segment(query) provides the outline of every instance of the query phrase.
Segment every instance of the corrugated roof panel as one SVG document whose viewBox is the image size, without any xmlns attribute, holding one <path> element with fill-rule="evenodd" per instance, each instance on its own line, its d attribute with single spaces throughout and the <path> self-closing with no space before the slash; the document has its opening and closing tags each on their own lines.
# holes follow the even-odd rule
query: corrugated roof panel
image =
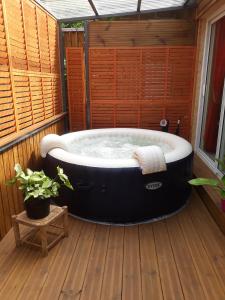
<svg viewBox="0 0 225 300">
<path fill-rule="evenodd" d="M 167 8 L 179 7 L 184 5 L 186 1 L 186 0 L 151 0 L 142 0 L 141 5 L 141 11 L 148 10 L 153 10 Z"/>
<path fill-rule="evenodd" d="M 101 16 L 114 15 L 129 14 L 137 12 L 138 0 L 35 0 L 48 11 L 59 20 L 76 19 L 94 18 L 96 16 L 91 4 L 95 7 L 100 18 Z M 141 0 L 141 6 L 140 11 L 142 12 L 154 10 L 167 9 L 181 7 L 186 3 L 186 0 Z"/>
<path fill-rule="evenodd" d="M 43 6 L 46 10 L 58 19 L 75 18 L 91 17 L 95 15 L 88 0 L 36 0 L 36 2 Z"/>
<path fill-rule="evenodd" d="M 123 13 L 136 12 L 137 10 L 137 0 L 93 0 L 93 2 L 99 14 L 102 15 L 120 14 Z"/>
</svg>

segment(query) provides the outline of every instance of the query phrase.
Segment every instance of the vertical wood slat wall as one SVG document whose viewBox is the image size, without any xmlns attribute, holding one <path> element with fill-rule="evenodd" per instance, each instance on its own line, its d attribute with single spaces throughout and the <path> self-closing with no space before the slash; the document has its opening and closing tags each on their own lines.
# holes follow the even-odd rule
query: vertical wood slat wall
<svg viewBox="0 0 225 300">
<path fill-rule="evenodd" d="M 11 216 L 20 212 L 23 210 L 23 199 L 22 195 L 19 190 L 15 186 L 9 187 L 5 185 L 6 180 L 14 176 L 14 165 L 19 162 L 23 168 L 39 169 L 42 167 L 41 163 L 40 152 L 39 148 L 40 140 L 46 135 L 50 133 L 54 133 L 61 134 L 64 132 L 64 120 L 62 119 L 56 123 L 50 126 L 36 134 L 19 143 L 8 150 L 0 154 L 0 238 L 2 238 L 8 231 L 11 227 Z"/>
<path fill-rule="evenodd" d="M 36 128 L 44 122 L 50 121 L 62 112 L 62 103 L 59 67 L 58 26 L 56 21 L 31 0 L 0 0 L 1 7 L 0 10 L 1 14 L 0 39 L 1 62 L 0 69 L 0 83 L 6 82 L 0 85 L 0 102 L 1 106 L 0 117 L 0 146 L 1 146 L 21 135 Z M 2 104 L 5 105 L 3 109 Z"/>
<path fill-rule="evenodd" d="M 64 130 L 64 123 L 61 105 L 62 103 L 60 87 L 58 35 L 58 26 L 56 21 L 43 10 L 35 5 L 34 1 L 26 0 L 0 0 L 0 239 L 4 236 L 11 227 L 11 215 L 20 212 L 23 208 L 23 201 L 21 193 L 14 187 L 6 187 L 5 182 L 14 175 L 14 166 L 18 161 L 24 168 L 28 167 L 36 169 L 41 167 L 41 161 L 39 151 L 40 138 L 49 133 L 56 133 L 61 134 Z M 20 142 L 4 152 L 1 152 L 1 146 L 38 128 L 40 127 L 39 132 Z M 54 124 L 48 126 L 47 124 L 54 121 Z M 43 125 L 45 125 L 45 129 L 40 130 Z"/>
</svg>

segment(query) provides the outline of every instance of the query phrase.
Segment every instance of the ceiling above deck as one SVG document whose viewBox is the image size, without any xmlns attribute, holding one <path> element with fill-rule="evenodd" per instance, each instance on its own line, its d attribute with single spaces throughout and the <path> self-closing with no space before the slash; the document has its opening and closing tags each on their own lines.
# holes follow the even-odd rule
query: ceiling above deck
<svg viewBox="0 0 225 300">
<path fill-rule="evenodd" d="M 57 19 L 61 21 L 83 20 L 88 19 L 104 18 L 112 16 L 121 16 L 128 15 L 145 13 L 157 11 L 163 11 L 183 8 L 194 4 L 195 0 L 36 0 L 36 2 L 46 9 L 50 13 Z"/>
</svg>

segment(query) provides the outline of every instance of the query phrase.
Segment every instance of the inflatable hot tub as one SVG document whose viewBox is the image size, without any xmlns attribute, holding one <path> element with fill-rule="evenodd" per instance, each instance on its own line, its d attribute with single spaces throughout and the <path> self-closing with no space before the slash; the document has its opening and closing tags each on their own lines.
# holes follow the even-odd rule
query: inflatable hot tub
<svg viewBox="0 0 225 300">
<path fill-rule="evenodd" d="M 55 176 L 55 170 L 58 165 L 62 167 L 75 187 L 75 192 L 64 188 L 56 201 L 57 205 L 67 205 L 70 213 L 77 217 L 91 221 L 102 223 L 125 224 L 133 224 L 153 221 L 167 217 L 181 210 L 186 204 L 191 188 L 187 182 L 192 176 L 192 160 L 193 154 L 191 144 L 182 138 L 165 132 L 141 129 L 113 128 L 115 129 L 100 129 L 75 132 L 59 136 L 50 134 L 44 137 L 41 142 L 41 153 L 44 158 L 44 164 L 46 173 L 51 176 Z M 162 149 L 165 159 L 167 170 L 151 174 L 143 175 L 136 159 L 132 158 L 134 150 L 141 146 L 157 145 Z"/>
</svg>

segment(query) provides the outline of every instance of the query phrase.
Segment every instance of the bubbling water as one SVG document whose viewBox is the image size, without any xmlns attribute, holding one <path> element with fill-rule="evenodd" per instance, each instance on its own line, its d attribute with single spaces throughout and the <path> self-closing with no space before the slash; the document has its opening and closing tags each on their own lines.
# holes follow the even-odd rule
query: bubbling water
<svg viewBox="0 0 225 300">
<path fill-rule="evenodd" d="M 150 138 L 146 139 L 134 136 L 109 136 L 103 135 L 105 136 L 89 137 L 84 138 L 75 141 L 71 143 L 70 148 L 70 152 L 78 155 L 95 158 L 112 159 L 127 159 L 132 158 L 134 152 L 138 147 L 156 145 L 160 147 L 164 153 L 164 154 L 169 152 L 173 149 L 167 144 L 158 142 L 153 142 Z"/>
</svg>

